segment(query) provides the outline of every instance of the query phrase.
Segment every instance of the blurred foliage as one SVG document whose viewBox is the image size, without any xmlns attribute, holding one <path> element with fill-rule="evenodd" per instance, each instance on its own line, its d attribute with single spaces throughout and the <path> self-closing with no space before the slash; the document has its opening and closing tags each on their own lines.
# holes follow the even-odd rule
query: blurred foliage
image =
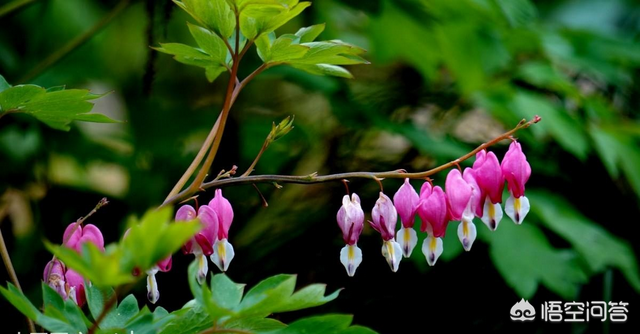
<svg viewBox="0 0 640 334">
<path fill-rule="evenodd" d="M 549 300 L 604 300 L 640 302 L 635 218 L 640 214 L 640 90 L 640 4 L 629 0 L 532 1 L 524 0 L 344 0 L 320 0 L 274 32 L 283 37 L 311 24 L 327 22 L 319 40 L 339 39 L 368 49 L 364 56 L 372 65 L 347 67 L 356 79 L 318 77 L 290 67 L 274 67 L 264 72 L 241 93 L 231 113 L 220 153 L 209 175 L 237 164 L 240 171 L 249 166 L 270 132 L 272 123 L 294 114 L 297 126 L 286 136 L 270 145 L 253 174 L 322 174 L 362 170 L 424 170 L 455 158 L 527 117 L 539 114 L 544 121 L 517 135 L 534 170 L 528 188 L 533 210 L 521 227 L 504 221 L 494 234 L 478 224 L 480 241 L 466 254 L 455 237 L 455 224 L 450 225 L 442 262 L 429 269 L 419 251 L 392 276 L 379 253 L 379 237 L 367 227 L 360 240 L 365 259 L 353 280 L 348 278 L 338 260 L 341 239 L 334 219 L 344 191 L 342 184 L 258 186 L 270 205 L 265 209 L 252 186 L 240 186 L 224 190 L 237 212 L 230 236 L 237 253 L 228 275 L 238 281 L 256 283 L 266 276 L 284 272 L 299 273 L 299 283 L 327 282 L 330 288 L 345 287 L 339 299 L 319 309 L 329 312 L 354 313 L 355 321 L 383 333 L 408 332 L 432 318 L 456 323 L 456 328 L 498 332 L 523 331 L 523 327 L 509 321 L 506 312 L 520 298 L 530 298 L 533 306 Z M 194 20 L 168 1 L 133 1 L 111 24 L 31 82 L 20 82 L 21 77 L 71 39 L 88 30 L 114 7 L 117 1 L 41 0 L 0 19 L 0 73 L 9 83 L 86 88 L 98 94 L 113 92 L 95 101 L 93 111 L 126 122 L 115 124 L 74 123 L 69 133 L 57 132 L 29 117 L 13 113 L 0 119 L 0 180 L 2 226 L 22 282 L 31 301 L 40 298 L 40 272 L 49 258 L 40 241 L 42 236 L 57 243 L 62 229 L 107 193 L 113 203 L 90 219 L 104 230 L 106 240 L 117 240 L 123 231 L 125 217 L 159 204 L 191 161 L 216 118 L 224 97 L 226 74 L 209 84 L 198 68 L 178 63 L 149 48 L 171 41 L 193 41 L 185 22 Z M 168 309 L 179 309 L 189 298 L 187 276 L 172 272 L 185 271 L 190 258 L 175 255 L 173 271 L 159 280 L 174 287 L 172 297 L 165 293 L 159 303 Z M 533 332 L 550 328 L 574 333 L 601 332 L 609 326 L 594 322 L 582 325 L 538 323 L 525 327 Z M 353 179 L 349 187 L 360 195 L 366 212 L 377 199 L 377 183 Z M 245 56 L 238 75 L 245 77 L 263 62 L 253 50 Z M 403 321 L 390 320 L 387 305 L 402 309 Z M 392 194 L 401 183 L 390 179 L 384 182 L 386 193 Z M 295 312 L 278 319 L 287 322 L 309 313 Z M 500 144 L 493 148 L 500 158 L 507 147 Z M 404 306 L 419 300 L 420 308 Z M 444 184 L 444 174 L 434 182 Z M 144 295 L 142 285 L 134 293 Z"/>
</svg>

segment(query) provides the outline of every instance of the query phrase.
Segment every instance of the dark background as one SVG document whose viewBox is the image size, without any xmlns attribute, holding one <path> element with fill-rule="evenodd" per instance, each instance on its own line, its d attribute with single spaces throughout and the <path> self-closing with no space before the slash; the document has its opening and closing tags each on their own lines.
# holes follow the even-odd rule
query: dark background
<svg viewBox="0 0 640 334">
<path fill-rule="evenodd" d="M 638 80 L 640 76 L 640 4 L 634 1 L 508 1 L 504 0 L 460 1 L 341 1 L 317 0 L 302 15 L 278 30 L 279 34 L 324 21 L 328 27 L 319 39 L 339 39 L 364 47 L 371 65 L 349 67 L 356 79 L 348 80 L 312 76 L 284 66 L 265 71 L 242 92 L 230 116 L 220 151 L 210 174 L 238 165 L 243 172 L 252 161 L 273 123 L 295 114 L 295 129 L 268 149 L 253 174 L 326 174 L 350 171 L 425 170 L 461 156 L 479 144 L 514 126 L 521 119 L 541 115 L 544 121 L 517 134 L 534 171 L 526 190 L 533 209 L 522 226 L 515 226 L 506 216 L 494 234 L 476 220 L 479 236 L 470 253 L 463 253 L 452 221 L 445 242 L 445 253 L 434 268 L 428 268 L 418 246 L 393 274 L 380 254 L 381 237 L 367 225 L 359 242 L 365 257 L 354 278 L 348 278 L 338 259 L 342 241 L 335 219 L 345 188 L 338 182 L 308 186 L 284 184 L 280 191 L 268 184 L 258 185 L 270 205 L 264 209 L 258 194 L 250 185 L 224 189 L 236 215 L 229 237 L 237 252 L 227 274 L 235 281 L 252 285 L 275 273 L 298 273 L 298 284 L 327 283 L 329 291 L 344 288 L 338 299 L 320 308 L 275 316 L 286 322 L 311 314 L 338 312 L 354 314 L 354 322 L 384 333 L 426 332 L 439 328 L 453 331 L 510 332 L 637 333 L 640 280 L 637 263 L 640 174 Z M 221 108 L 227 75 L 209 85 L 200 69 L 181 64 L 148 48 L 161 42 L 179 42 L 194 45 L 184 23 L 192 19 L 169 1 L 134 1 L 109 25 L 57 63 L 32 76 L 31 70 L 70 40 L 88 30 L 116 5 L 116 1 L 42 0 L 0 19 L 0 72 L 10 84 L 33 83 L 47 87 L 61 85 L 111 94 L 96 100 L 94 110 L 126 122 L 121 124 L 75 124 L 69 133 L 56 131 L 28 116 L 12 115 L 0 119 L 0 224 L 26 295 L 39 304 L 42 270 L 50 257 L 41 240 L 60 242 L 65 226 L 87 213 L 105 195 L 112 202 L 88 221 L 101 227 L 107 242 L 118 241 L 127 218 L 159 205 L 195 155 Z M 592 322 L 575 324 L 535 322 L 514 324 L 509 317 L 510 307 L 523 297 L 538 309 L 544 301 L 629 301 L 629 321 L 625 324 Z M 178 253 L 173 256 L 173 270 L 158 275 L 161 297 L 158 304 L 172 311 L 191 299 L 185 271 L 192 257 Z M 378 195 L 378 184 L 368 180 L 350 180 L 350 189 L 360 195 L 367 217 Z M 2 298 L 0 305 L 3 332 L 26 331 L 23 317 Z M 252 50 L 241 64 L 240 77 L 244 77 L 260 64 Z M 390 197 L 400 185 L 400 180 L 385 180 L 385 191 Z M 501 159 L 507 148 L 505 142 L 492 148 Z M 145 287 L 141 283 L 133 292 L 144 302 Z M 444 185 L 445 172 L 435 176 L 435 184 Z M 200 195 L 201 204 L 210 200 L 212 191 Z M 8 280 L 5 270 L 0 270 L 0 282 Z"/>
</svg>

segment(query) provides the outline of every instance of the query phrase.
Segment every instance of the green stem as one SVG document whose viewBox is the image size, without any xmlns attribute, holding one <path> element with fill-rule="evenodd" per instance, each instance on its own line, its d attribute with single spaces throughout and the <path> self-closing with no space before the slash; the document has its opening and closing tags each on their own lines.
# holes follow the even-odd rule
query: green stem
<svg viewBox="0 0 640 334">
<path fill-rule="evenodd" d="M 73 51 L 82 45 L 111 22 L 115 18 L 129 5 L 130 0 L 121 0 L 117 5 L 98 22 L 92 27 L 81 35 L 70 41 L 62 47 L 51 54 L 41 62 L 34 68 L 17 82 L 28 82 L 37 77 L 49 68 L 58 62 Z"/>
<path fill-rule="evenodd" d="M 6 4 L 1 7 L 0 8 L 0 18 L 1 18 L 34 2 L 39 1 L 37 0 L 16 0 Z"/>
<path fill-rule="evenodd" d="M 0 254 L 2 258 L 8 273 L 11 280 L 18 290 L 22 292 L 22 290 L 16 273 L 14 268 L 7 248 L 3 236 L 1 229 L 0 232 Z M 33 322 L 30 318 L 27 318 L 30 333 L 35 333 L 36 331 L 35 326 Z"/>
</svg>

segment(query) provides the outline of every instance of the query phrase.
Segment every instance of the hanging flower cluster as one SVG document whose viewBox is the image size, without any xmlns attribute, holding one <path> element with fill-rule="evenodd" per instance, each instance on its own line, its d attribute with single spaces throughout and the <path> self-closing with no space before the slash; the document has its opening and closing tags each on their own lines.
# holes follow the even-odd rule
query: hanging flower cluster
<svg viewBox="0 0 640 334">
<path fill-rule="evenodd" d="M 501 204 L 505 180 L 510 194 L 505 204 L 505 213 L 517 224 L 521 224 L 529 210 L 529 201 L 524 195 L 525 185 L 531 174 L 531 169 L 519 143 L 513 140 L 501 164 L 493 152 L 479 151 L 471 168 L 467 168 L 462 172 L 457 169 L 451 170 L 446 178 L 444 191 L 440 186 L 434 186 L 430 180 L 423 184 L 418 194 L 411 185 L 409 179 L 405 179 L 403 184 L 393 196 L 393 201 L 381 191 L 371 213 L 372 219 L 369 223 L 383 238 L 382 254 L 393 272 L 397 271 L 402 256 L 409 258 L 419 239 L 414 228 L 416 214 L 421 221 L 420 231 L 428 233 L 422 245 L 422 250 L 428 264 L 433 266 L 443 251 L 443 239 L 449 221 L 460 221 L 457 231 L 458 238 L 466 252 L 470 250 L 477 234 L 472 218 L 477 217 L 492 231 L 496 229 L 503 216 Z M 349 276 L 353 276 L 357 267 L 362 261 L 362 252 L 356 245 L 363 227 L 364 215 L 358 195 L 353 193 L 350 198 L 346 194 L 337 215 L 338 224 L 342 231 L 346 245 L 341 251 L 340 259 Z M 401 228 L 396 232 L 398 216 L 400 216 Z"/>
<path fill-rule="evenodd" d="M 83 306 L 86 302 L 85 287 L 85 279 L 79 274 L 71 269 L 66 267 L 64 263 L 55 258 L 48 262 L 44 269 L 43 278 L 47 284 L 65 299 L 70 298 L 79 306 Z M 81 253 L 83 243 L 93 243 L 99 250 L 104 251 L 104 241 L 102 233 L 95 225 L 89 224 L 82 226 L 81 223 L 73 222 L 66 229 L 63 236 L 63 245 Z"/>
<path fill-rule="evenodd" d="M 175 218 L 176 222 L 184 222 L 198 219 L 204 227 L 182 247 L 185 254 L 194 254 L 198 263 L 198 274 L 197 279 L 201 285 L 204 281 L 208 272 L 208 265 L 207 256 L 209 256 L 211 261 L 223 272 L 227 270 L 229 265 L 235 254 L 232 246 L 228 241 L 228 231 L 233 221 L 234 215 L 233 209 L 229 201 L 223 197 L 221 189 L 216 189 L 214 197 L 208 204 L 200 206 L 197 210 L 190 205 L 184 205 L 178 209 Z"/>
</svg>

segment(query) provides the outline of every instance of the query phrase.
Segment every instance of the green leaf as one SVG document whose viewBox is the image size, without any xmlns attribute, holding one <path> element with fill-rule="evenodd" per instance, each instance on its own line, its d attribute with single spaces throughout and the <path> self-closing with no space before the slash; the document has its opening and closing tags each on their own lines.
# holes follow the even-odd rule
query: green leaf
<svg viewBox="0 0 640 334">
<path fill-rule="evenodd" d="M 291 62 L 298 64 L 324 64 L 341 65 L 366 64 L 369 62 L 359 56 L 366 52 L 364 49 L 336 40 L 328 41 L 304 43 L 301 45 L 311 48 L 303 57 Z"/>
<path fill-rule="evenodd" d="M 325 24 L 324 23 L 322 24 L 313 25 L 311 26 L 302 28 L 298 30 L 295 34 L 300 39 L 300 43 L 307 43 L 312 42 L 323 32 L 325 28 Z"/>
<path fill-rule="evenodd" d="M 265 316 L 272 313 L 281 301 L 291 296 L 295 288 L 296 276 L 281 274 L 265 279 L 259 283 L 250 290 L 246 294 L 238 307 L 238 311 L 243 317 L 254 316 Z"/>
<path fill-rule="evenodd" d="M 129 295 L 121 301 L 119 305 L 114 306 L 108 314 L 100 325 L 100 327 L 105 329 L 112 328 L 128 328 L 126 325 L 139 311 L 138 303 L 134 295 Z"/>
<path fill-rule="evenodd" d="M 199 303 L 195 306 L 172 313 L 177 316 L 158 332 L 161 334 L 173 334 L 194 333 L 198 333 L 201 331 L 211 327 L 211 321 L 208 314 Z"/>
<path fill-rule="evenodd" d="M 213 82 L 219 75 L 228 70 L 227 69 L 227 68 L 222 66 L 212 65 L 207 67 L 206 66 L 205 73 L 206 77 L 209 82 Z"/>
<path fill-rule="evenodd" d="M 27 297 L 12 284 L 8 282 L 8 288 L 0 287 L 0 292 L 4 297 L 10 303 L 23 314 L 30 319 L 35 321 L 40 313 L 37 307 L 32 304 Z"/>
<path fill-rule="evenodd" d="M 206 53 L 200 50 L 190 46 L 184 44 L 178 43 L 160 43 L 160 47 L 151 47 L 154 49 L 161 52 L 169 54 L 174 55 L 174 59 L 178 61 L 186 64 L 195 66 L 204 67 L 210 66 L 215 63 L 210 56 Z"/>
<path fill-rule="evenodd" d="M 85 292 L 88 306 L 91 316 L 95 319 L 100 315 L 104 308 L 104 305 L 107 300 L 112 297 L 115 292 L 113 288 L 100 289 L 93 284 L 85 287 Z M 107 315 L 106 318 L 112 317 L 111 313 L 115 312 L 115 308 L 112 308 Z"/>
<path fill-rule="evenodd" d="M 564 238 L 583 256 L 591 271 L 596 272 L 602 272 L 610 266 L 617 268 L 622 272 L 630 284 L 636 291 L 640 292 L 640 273 L 638 267 L 638 262 L 631 247 L 627 242 L 612 235 L 600 226 L 582 215 L 568 202 L 562 197 L 546 192 L 529 191 L 527 196 L 532 204 L 531 209 L 541 220 L 545 226 Z"/>
<path fill-rule="evenodd" d="M 11 87 L 11 86 L 5 79 L 1 74 L 0 77 L 0 92 L 1 92 Z M 0 110 L 1 112 L 1 108 Z"/>
<path fill-rule="evenodd" d="M 587 278 L 580 266 L 579 256 L 571 250 L 559 250 L 552 247 L 542 232 L 536 227 L 530 224 L 531 219 L 527 216 L 527 223 L 520 226 L 506 222 L 499 227 L 495 232 L 488 233 L 485 229 L 480 229 L 484 238 L 490 242 L 490 255 L 496 267 L 509 286 L 515 290 L 519 297 L 527 299 L 532 297 L 537 289 L 538 284 L 542 283 L 552 291 L 566 299 L 576 298 L 580 285 L 587 282 Z M 531 199 L 532 206 L 538 204 Z"/>
<path fill-rule="evenodd" d="M 272 334 L 298 334 L 302 333 L 309 334 L 337 334 L 348 328 L 352 320 L 352 315 L 323 315 L 321 316 L 317 316 L 306 318 L 293 322 L 287 327 L 274 332 Z"/>
<path fill-rule="evenodd" d="M 334 65 L 324 64 L 307 65 L 305 64 L 292 64 L 292 67 L 299 69 L 312 74 L 319 75 L 326 75 L 346 78 L 351 79 L 353 78 L 353 75 L 347 70 L 342 67 Z"/>
<path fill-rule="evenodd" d="M 326 286 L 325 284 L 312 284 L 296 292 L 290 297 L 282 300 L 273 310 L 274 313 L 286 312 L 304 309 L 319 306 L 331 301 L 337 298 L 341 290 L 337 290 L 328 296 L 325 296 Z"/>
<path fill-rule="evenodd" d="M 534 61 L 523 64 L 518 69 L 517 76 L 530 83 L 544 89 L 550 89 L 572 96 L 577 97 L 580 95 L 577 89 L 564 74 L 555 68 L 550 64 L 544 62 Z"/>
<path fill-rule="evenodd" d="M 621 152 L 619 149 L 620 143 L 614 134 L 592 125 L 589 129 L 589 133 L 594 143 L 594 147 L 601 159 L 608 172 L 613 178 L 617 178 L 619 175 L 618 163 L 621 157 Z"/>
<path fill-rule="evenodd" d="M 218 62 L 224 66 L 226 59 L 228 50 L 222 39 L 217 35 L 210 32 L 210 31 L 198 26 L 188 23 L 188 27 L 197 44 L 209 55 L 214 62 Z"/>
<path fill-rule="evenodd" d="M 340 334 L 376 334 L 378 333 L 368 328 L 360 326 L 352 326 L 340 332 Z"/>
<path fill-rule="evenodd" d="M 229 38 L 232 34 L 235 28 L 235 15 L 226 0 L 182 0 L 182 2 L 174 0 L 176 4 L 188 13 L 201 24 L 224 38 Z"/>
<path fill-rule="evenodd" d="M 275 30 L 302 12 L 306 8 L 311 4 L 308 2 L 299 2 L 295 0 L 284 4 L 278 1 L 248 1 L 243 3 L 240 8 L 240 28 L 243 35 L 248 39 L 254 39 L 263 34 L 267 34 Z"/>
<path fill-rule="evenodd" d="M 302 58 L 309 50 L 311 48 L 301 45 L 297 44 L 293 44 L 294 40 L 288 36 L 281 36 L 273 42 L 266 56 L 265 62 L 287 62 Z"/>
<path fill-rule="evenodd" d="M 520 27 L 525 26 L 531 23 L 536 19 L 537 15 L 537 11 L 535 6 L 528 0 L 496 0 L 497 5 L 501 8 L 502 12 L 509 22 L 513 27 Z"/>
<path fill-rule="evenodd" d="M 241 301 L 243 295 L 245 284 L 237 284 L 230 280 L 228 276 L 224 274 L 217 274 L 212 277 L 211 282 L 212 297 L 215 303 L 220 306 L 227 309 L 233 309 L 238 306 Z"/>
<path fill-rule="evenodd" d="M 70 128 L 69 124 L 74 120 L 107 122 L 111 123 L 118 122 L 103 115 L 93 114 L 87 114 L 93 107 L 93 103 L 87 101 L 100 97 L 100 95 L 91 94 L 88 90 L 80 90 L 76 89 L 66 90 L 55 90 L 48 93 L 44 88 L 34 85 L 19 85 L 3 90 L 0 94 L 0 112 L 23 113 L 30 114 L 53 128 L 68 131 Z"/>
<path fill-rule="evenodd" d="M 225 328 L 232 329 L 240 329 L 245 331 L 249 331 L 258 333 L 269 332 L 281 329 L 286 327 L 287 325 L 275 319 L 269 318 L 243 318 L 241 319 L 233 320 L 225 323 Z"/>
</svg>

